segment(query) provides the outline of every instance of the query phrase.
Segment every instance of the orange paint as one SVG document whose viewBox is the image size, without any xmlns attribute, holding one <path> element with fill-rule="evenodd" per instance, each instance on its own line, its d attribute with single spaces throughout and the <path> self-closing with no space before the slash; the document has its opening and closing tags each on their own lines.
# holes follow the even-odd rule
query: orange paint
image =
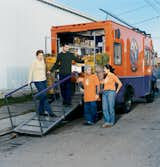
<svg viewBox="0 0 160 167">
<path fill-rule="evenodd" d="M 151 53 L 152 49 L 152 39 L 142 34 L 117 23 L 110 21 L 104 21 L 100 22 L 94 22 L 82 24 L 68 25 L 52 27 L 51 30 L 52 42 L 51 44 L 52 48 L 52 52 L 54 55 L 57 51 L 57 42 L 56 38 L 58 33 L 71 32 L 80 32 L 84 31 L 93 30 L 103 29 L 105 32 L 105 42 L 106 40 L 105 47 L 105 51 L 110 57 L 110 63 L 116 70 L 116 74 L 123 77 L 128 76 L 140 76 L 151 75 L 151 62 L 149 65 L 145 66 L 145 58 L 144 54 L 145 48 L 148 48 Z M 113 49 L 114 42 L 121 44 L 122 48 L 122 63 L 119 65 L 115 65 L 114 62 L 114 47 Z M 133 52 L 136 48 L 136 46 L 138 50 L 138 54 L 135 70 L 133 70 L 131 59 L 131 45 L 133 45 Z M 120 38 L 121 39 L 115 38 L 115 32 L 116 28 L 120 30 Z M 134 57 L 134 53 L 133 53 L 133 57 Z"/>
</svg>

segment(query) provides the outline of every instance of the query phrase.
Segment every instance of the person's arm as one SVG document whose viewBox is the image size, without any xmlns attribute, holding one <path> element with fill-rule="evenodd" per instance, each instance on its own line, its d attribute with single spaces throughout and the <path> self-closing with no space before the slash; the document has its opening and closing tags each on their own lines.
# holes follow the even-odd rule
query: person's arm
<svg viewBox="0 0 160 167">
<path fill-rule="evenodd" d="M 102 94 L 104 90 L 104 82 L 105 81 L 101 80 L 100 85 L 100 94 Z"/>
<path fill-rule="evenodd" d="M 95 74 L 94 78 L 95 77 L 94 79 L 96 88 L 96 99 L 98 100 L 99 99 L 100 89 L 100 83 L 98 78 Z"/>
<path fill-rule="evenodd" d="M 99 95 L 100 89 L 100 83 L 98 78 L 95 74 L 95 80 L 96 90 L 96 94 Z"/>
<path fill-rule="evenodd" d="M 84 85 L 83 87 L 84 78 L 80 77 L 77 79 L 78 86 L 80 90 L 80 92 L 84 93 Z"/>
<path fill-rule="evenodd" d="M 100 99 L 99 98 L 100 90 L 98 85 L 96 85 L 96 100 Z"/>
<path fill-rule="evenodd" d="M 116 88 L 116 93 L 118 93 L 122 86 L 122 83 L 116 75 L 115 76 L 115 81 L 118 85 L 117 90 Z"/>
<path fill-rule="evenodd" d="M 84 79 L 83 77 L 79 77 L 77 80 L 78 83 L 81 82 L 83 83 Z"/>
<path fill-rule="evenodd" d="M 72 59 L 73 60 L 78 63 L 84 63 L 84 60 L 82 60 L 74 55 L 74 54 L 71 53 Z"/>
<path fill-rule="evenodd" d="M 56 62 L 52 67 L 50 70 L 50 72 L 52 72 L 57 69 L 59 68 L 60 64 L 60 55 L 58 54 L 56 61 Z"/>
</svg>

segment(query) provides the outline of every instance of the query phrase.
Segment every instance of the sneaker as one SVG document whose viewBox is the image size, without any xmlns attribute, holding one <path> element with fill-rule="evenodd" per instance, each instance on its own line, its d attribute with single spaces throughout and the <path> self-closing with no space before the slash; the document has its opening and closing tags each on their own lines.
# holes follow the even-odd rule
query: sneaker
<svg viewBox="0 0 160 167">
<path fill-rule="evenodd" d="M 64 100 L 63 103 L 63 105 L 66 105 L 67 104 Z"/>
<path fill-rule="evenodd" d="M 84 123 L 84 125 L 89 126 L 94 125 L 94 123 L 89 121 L 88 121 Z"/>
<path fill-rule="evenodd" d="M 44 113 L 39 113 L 40 116 L 48 116 L 48 114 Z"/>
<path fill-rule="evenodd" d="M 67 103 L 66 102 L 65 107 L 70 107 L 72 104 L 71 103 Z"/>
<path fill-rule="evenodd" d="M 108 128 L 112 126 L 112 125 L 108 123 L 105 123 L 101 126 L 104 128 Z"/>
<path fill-rule="evenodd" d="M 56 117 L 58 116 L 53 113 L 50 113 L 49 116 L 52 117 Z"/>
<path fill-rule="evenodd" d="M 71 104 L 67 104 L 66 106 L 71 106 L 73 104 L 69 103 Z"/>
</svg>

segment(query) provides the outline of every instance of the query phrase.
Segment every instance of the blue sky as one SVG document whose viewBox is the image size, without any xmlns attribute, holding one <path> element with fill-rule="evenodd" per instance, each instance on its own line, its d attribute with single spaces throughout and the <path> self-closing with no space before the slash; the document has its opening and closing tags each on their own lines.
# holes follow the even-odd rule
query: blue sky
<svg viewBox="0 0 160 167">
<path fill-rule="evenodd" d="M 114 14 L 127 22 L 132 25 L 146 31 L 147 33 L 151 33 L 153 39 L 154 47 L 154 49 L 158 52 L 160 56 L 160 0 L 109 0 L 82 0 L 78 1 L 74 0 L 55 0 L 55 1 L 74 9 L 78 10 L 91 16 L 94 17 L 99 20 L 105 20 L 107 16 L 98 9 L 100 8 L 104 9 Z M 107 18 L 111 19 L 111 16 Z"/>
</svg>

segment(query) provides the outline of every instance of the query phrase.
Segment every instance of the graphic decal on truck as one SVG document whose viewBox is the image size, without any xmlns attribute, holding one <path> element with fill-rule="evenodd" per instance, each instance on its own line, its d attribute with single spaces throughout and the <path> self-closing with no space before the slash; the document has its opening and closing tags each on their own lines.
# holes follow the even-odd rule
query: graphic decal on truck
<svg viewBox="0 0 160 167">
<path fill-rule="evenodd" d="M 130 51 L 130 55 L 131 69 L 133 72 L 136 72 L 138 67 L 138 54 L 139 50 L 137 42 L 135 39 L 132 39 L 131 44 Z"/>
</svg>

